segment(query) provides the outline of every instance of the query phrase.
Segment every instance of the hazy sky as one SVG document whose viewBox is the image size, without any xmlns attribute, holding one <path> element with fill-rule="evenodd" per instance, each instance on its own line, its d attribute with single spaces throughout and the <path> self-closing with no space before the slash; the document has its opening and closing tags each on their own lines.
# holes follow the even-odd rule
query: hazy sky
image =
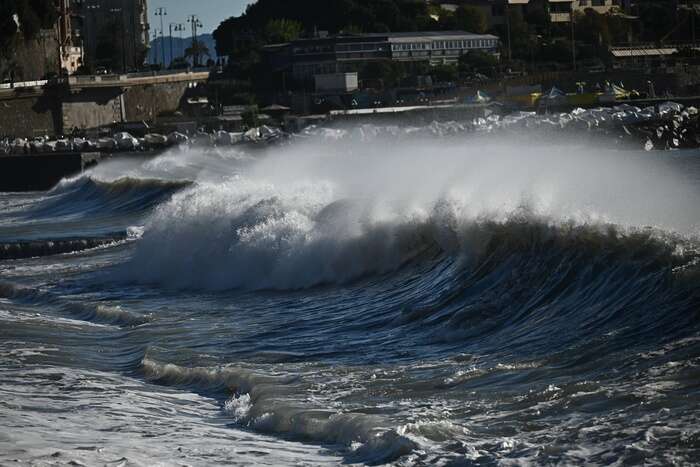
<svg viewBox="0 0 700 467">
<path fill-rule="evenodd" d="M 151 28 L 151 36 L 155 29 L 160 29 L 160 18 L 154 15 L 155 11 L 160 7 L 164 7 L 167 11 L 167 15 L 163 19 L 163 24 L 167 36 L 168 26 L 170 22 L 177 23 L 185 23 L 188 28 L 187 31 L 189 34 L 189 26 L 186 22 L 186 18 L 190 15 L 194 14 L 198 15 L 203 24 L 202 33 L 209 33 L 216 29 L 222 21 L 232 16 L 238 16 L 244 12 L 247 5 L 255 2 L 252 0 L 201 0 L 197 1 L 187 0 L 148 0 L 149 17 Z"/>
</svg>

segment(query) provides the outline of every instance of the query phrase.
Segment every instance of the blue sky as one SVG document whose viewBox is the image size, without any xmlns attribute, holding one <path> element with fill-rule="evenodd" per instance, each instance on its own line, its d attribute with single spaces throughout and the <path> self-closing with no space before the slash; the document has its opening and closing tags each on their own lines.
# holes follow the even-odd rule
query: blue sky
<svg viewBox="0 0 700 467">
<path fill-rule="evenodd" d="M 238 16 L 244 12 L 247 5 L 255 2 L 251 0 L 201 0 L 197 1 L 187 0 L 148 0 L 149 18 L 151 26 L 151 36 L 155 29 L 160 29 L 160 17 L 155 16 L 154 13 L 159 7 L 164 7 L 167 11 L 167 15 L 163 19 L 163 24 L 167 36 L 168 26 L 169 22 L 178 23 L 186 23 L 186 19 L 189 15 L 197 14 L 203 24 L 202 33 L 209 33 L 216 29 L 222 21 L 232 16 Z M 189 26 L 187 31 L 189 34 Z"/>
</svg>

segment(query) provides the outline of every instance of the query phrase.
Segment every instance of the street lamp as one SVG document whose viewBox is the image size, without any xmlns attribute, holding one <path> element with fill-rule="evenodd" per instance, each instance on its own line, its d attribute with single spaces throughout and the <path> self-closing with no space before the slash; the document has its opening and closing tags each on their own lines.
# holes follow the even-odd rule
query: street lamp
<svg viewBox="0 0 700 467">
<path fill-rule="evenodd" d="M 199 19 L 197 15 L 190 15 L 186 21 L 191 24 L 193 42 L 192 40 L 193 60 L 193 66 L 195 69 L 198 65 L 199 59 L 199 46 L 197 42 L 197 28 L 203 27 L 203 25 Z"/>
<path fill-rule="evenodd" d="M 165 57 L 165 47 L 163 34 L 164 30 L 163 22 L 164 20 L 163 16 L 167 16 L 167 10 L 162 7 L 158 7 L 155 12 L 155 16 L 160 16 L 161 29 L 160 27 L 161 35 L 161 43 L 162 57 L 163 67 L 165 68 L 166 64 Z"/>
<path fill-rule="evenodd" d="M 158 62 L 158 52 L 156 48 L 152 48 L 153 53 L 152 64 L 156 65 L 155 64 Z M 158 32 L 157 28 L 153 30 L 152 44 L 153 42 L 154 44 L 158 36 Z"/>
<path fill-rule="evenodd" d="M 170 47 L 170 61 L 172 65 L 172 63 L 174 59 L 173 44 L 173 31 L 180 32 L 184 31 L 185 29 L 185 25 L 181 23 L 170 23 L 169 27 Z"/>
</svg>

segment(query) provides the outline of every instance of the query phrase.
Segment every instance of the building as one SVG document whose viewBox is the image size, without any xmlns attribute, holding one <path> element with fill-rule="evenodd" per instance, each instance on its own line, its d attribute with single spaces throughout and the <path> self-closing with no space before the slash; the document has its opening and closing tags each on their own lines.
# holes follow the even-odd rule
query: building
<svg viewBox="0 0 700 467">
<path fill-rule="evenodd" d="M 57 31 L 59 50 L 58 54 L 60 63 L 59 65 L 61 72 L 70 75 L 74 73 L 83 65 L 84 55 L 82 46 L 79 42 L 74 40 L 72 16 L 70 5 L 70 0 L 58 0 L 58 5 L 59 17 L 57 25 Z"/>
<path fill-rule="evenodd" d="M 149 43 L 149 30 L 147 6 L 147 0 L 65 0 L 70 2 L 73 43 L 83 47 L 85 64 L 91 69 L 103 67 L 122 72 L 140 68 L 144 63 Z"/>
<path fill-rule="evenodd" d="M 606 14 L 617 9 L 624 10 L 624 0 L 548 0 L 549 4 L 550 19 L 552 23 L 567 23 L 571 21 L 571 13 L 584 13 L 585 10 L 590 9 L 595 11 L 600 14 Z"/>
<path fill-rule="evenodd" d="M 486 19 L 489 28 L 507 23 L 506 11 L 512 11 L 517 8 L 525 12 L 531 0 L 441 0 L 434 1 L 447 11 L 455 12 L 460 6 L 468 6 L 480 10 Z M 605 14 L 616 9 L 626 11 L 631 0 L 547 0 L 551 23 L 566 23 L 570 21 L 572 11 L 582 13 L 587 9 L 591 9 L 601 14 Z"/>
<path fill-rule="evenodd" d="M 355 72 L 359 66 L 371 61 L 389 60 L 401 62 L 427 62 L 432 65 L 457 63 L 459 57 L 473 50 L 479 50 L 498 55 L 500 45 L 498 36 L 485 34 L 481 35 L 460 31 L 441 32 L 381 33 L 374 34 L 343 35 L 302 39 L 287 43 L 267 46 L 268 62 L 276 72 L 290 72 L 295 80 L 310 80 L 316 75 L 320 75 Z"/>
<path fill-rule="evenodd" d="M 700 49 L 693 44 L 670 44 L 668 45 L 652 45 L 618 46 L 609 48 L 614 69 L 642 71 L 649 71 L 653 70 L 657 72 L 668 68 L 672 68 L 678 63 L 683 62 L 683 58 L 680 58 L 676 55 L 684 49 L 692 50 L 697 53 Z"/>
</svg>

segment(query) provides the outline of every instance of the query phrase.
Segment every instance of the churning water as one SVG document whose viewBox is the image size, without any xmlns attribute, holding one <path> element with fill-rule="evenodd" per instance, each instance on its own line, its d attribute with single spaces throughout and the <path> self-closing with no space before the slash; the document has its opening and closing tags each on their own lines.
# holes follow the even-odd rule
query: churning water
<svg viewBox="0 0 700 467">
<path fill-rule="evenodd" d="M 318 128 L 287 145 L 261 149 L 171 151 L 154 159 L 113 160 L 44 194 L 2 195 L 0 207 L 0 462 L 53 465 L 79 462 L 88 465 L 199 465 L 224 464 L 311 465 L 350 463 L 411 465 L 634 464 L 693 463 L 700 454 L 700 295 L 699 291 L 700 153 L 679 151 L 644 153 L 546 141 L 546 137 L 446 136 L 438 123 L 426 128 L 362 126 L 340 130 Z"/>
</svg>

